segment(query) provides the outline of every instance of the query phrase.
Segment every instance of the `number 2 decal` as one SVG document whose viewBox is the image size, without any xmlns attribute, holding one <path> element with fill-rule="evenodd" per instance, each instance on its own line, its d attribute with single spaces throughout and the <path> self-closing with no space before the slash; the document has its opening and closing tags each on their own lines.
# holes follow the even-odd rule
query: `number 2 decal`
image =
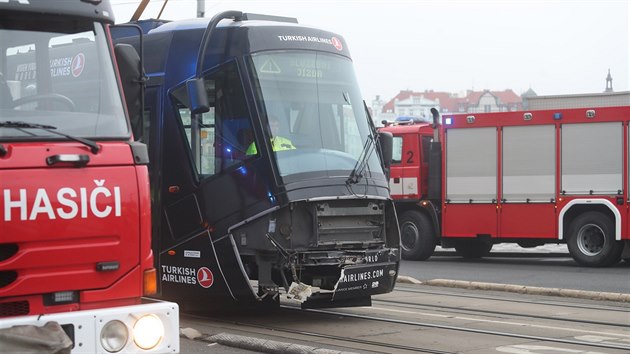
<svg viewBox="0 0 630 354">
<path fill-rule="evenodd" d="M 413 163 L 413 158 L 414 154 L 413 151 L 409 150 L 411 151 L 407 151 L 408 158 L 407 159 L 406 163 L 410 164 Z"/>
</svg>

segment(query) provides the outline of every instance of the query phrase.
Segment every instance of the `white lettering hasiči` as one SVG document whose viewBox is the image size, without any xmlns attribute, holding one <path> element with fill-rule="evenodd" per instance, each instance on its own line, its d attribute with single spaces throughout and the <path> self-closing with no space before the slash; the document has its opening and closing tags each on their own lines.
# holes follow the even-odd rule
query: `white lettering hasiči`
<svg viewBox="0 0 630 354">
<path fill-rule="evenodd" d="M 73 219 L 77 217 L 85 219 L 92 215 L 98 218 L 106 218 L 113 214 L 114 217 L 121 217 L 121 193 L 119 185 L 109 188 L 105 186 L 105 180 L 94 180 L 96 187 L 90 190 L 84 187 L 80 188 L 63 187 L 54 192 L 43 188 L 38 188 L 31 203 L 29 205 L 28 190 L 19 188 L 17 196 L 12 196 L 12 189 L 3 189 L 4 221 L 13 221 L 15 212 L 19 216 L 19 221 L 32 221 L 44 218 L 54 220 L 58 218 L 66 220 Z M 62 205 L 55 208 L 53 204 Z"/>
</svg>

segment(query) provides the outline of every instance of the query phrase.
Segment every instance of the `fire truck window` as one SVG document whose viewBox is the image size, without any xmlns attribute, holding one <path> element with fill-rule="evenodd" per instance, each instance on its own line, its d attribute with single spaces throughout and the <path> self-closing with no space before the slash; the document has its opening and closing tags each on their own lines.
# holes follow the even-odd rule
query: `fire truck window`
<svg viewBox="0 0 630 354">
<path fill-rule="evenodd" d="M 622 172 L 623 164 L 623 130 L 622 123 L 612 122 L 608 123 L 568 124 L 562 125 L 562 180 L 561 189 L 567 194 L 608 194 L 617 195 L 618 191 L 623 190 Z"/>
<path fill-rule="evenodd" d="M 465 203 L 490 203 L 497 198 L 497 143 L 496 128 L 481 128 L 451 129 L 447 130 L 446 175 L 447 187 L 446 185 L 447 199 L 454 203 L 460 202 Z"/>
<path fill-rule="evenodd" d="M 246 153 L 253 141 L 253 132 L 237 66 L 235 62 L 230 62 L 222 66 L 217 70 L 205 76 L 206 88 L 210 104 L 209 112 L 193 115 L 187 106 L 188 98 L 185 85 L 173 91 L 172 96 L 178 107 L 178 113 L 191 151 L 191 155 L 200 178 L 207 178 L 239 165 L 244 160 L 256 155 Z"/>
<path fill-rule="evenodd" d="M 545 125 L 543 126 L 520 126 L 503 128 L 503 146 L 502 163 L 503 199 L 507 202 L 550 202 L 555 195 L 555 168 L 556 164 L 555 141 L 555 125 Z"/>
<path fill-rule="evenodd" d="M 107 35 L 102 24 L 86 21 L 75 21 L 59 18 L 44 17 L 35 14 L 28 21 L 29 27 L 24 27 L 25 19 L 7 22 L 0 30 L 1 41 L 0 62 L 4 81 L 3 90 L 9 92 L 4 96 L 0 119 L 55 126 L 59 132 L 89 138 L 129 138 L 129 131 L 107 41 Z M 8 132 L 14 137 L 32 139 L 59 139 L 58 135 L 38 131 L 36 137 L 18 130 Z"/>
<path fill-rule="evenodd" d="M 393 144 L 392 163 L 395 164 L 400 164 L 402 160 L 403 137 L 394 137 L 393 140 Z"/>
</svg>

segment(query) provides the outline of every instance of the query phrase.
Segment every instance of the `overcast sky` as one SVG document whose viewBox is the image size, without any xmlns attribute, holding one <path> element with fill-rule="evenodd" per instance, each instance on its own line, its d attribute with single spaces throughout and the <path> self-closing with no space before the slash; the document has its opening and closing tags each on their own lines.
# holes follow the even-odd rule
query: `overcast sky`
<svg viewBox="0 0 630 354">
<path fill-rule="evenodd" d="M 591 93 L 602 92 L 605 88 L 605 79 L 610 68 L 614 91 L 629 91 L 630 59 L 629 34 L 630 0 L 551 1 L 531 0 L 489 0 L 483 1 L 427 0 L 415 1 L 393 0 L 293 0 L 217 1 L 205 0 L 206 17 L 228 10 L 296 17 L 301 24 L 310 25 L 338 33 L 345 38 L 352 54 L 362 93 L 368 104 L 377 95 L 388 101 L 401 90 L 461 92 L 467 90 L 496 90 L 513 89 L 518 95 L 530 88 L 540 95 Z M 196 17 L 197 0 L 169 0 L 162 15 L 163 19 L 175 20 Z M 116 22 L 128 22 L 140 0 L 112 0 Z M 164 0 L 152 0 L 141 19 L 157 17 Z"/>
</svg>

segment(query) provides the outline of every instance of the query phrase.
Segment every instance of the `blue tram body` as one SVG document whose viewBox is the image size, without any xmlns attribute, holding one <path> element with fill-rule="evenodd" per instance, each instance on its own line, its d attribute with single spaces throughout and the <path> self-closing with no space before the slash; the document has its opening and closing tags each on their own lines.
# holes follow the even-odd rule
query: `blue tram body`
<svg viewBox="0 0 630 354">
<path fill-rule="evenodd" d="M 340 35 L 300 25 L 293 19 L 230 12 L 233 16 L 170 22 L 157 20 L 139 21 L 144 35 L 133 35 L 126 31 L 114 32 L 115 41 L 141 47 L 147 77 L 143 118 L 133 123 L 134 134 L 148 145 L 153 203 L 153 241 L 160 281 L 159 297 L 178 301 L 184 310 L 216 309 L 229 304 L 276 303 L 282 289 L 305 307 L 329 307 L 371 304 L 370 296 L 392 291 L 399 268 L 399 233 L 377 135 L 360 95 L 347 45 Z"/>
</svg>

